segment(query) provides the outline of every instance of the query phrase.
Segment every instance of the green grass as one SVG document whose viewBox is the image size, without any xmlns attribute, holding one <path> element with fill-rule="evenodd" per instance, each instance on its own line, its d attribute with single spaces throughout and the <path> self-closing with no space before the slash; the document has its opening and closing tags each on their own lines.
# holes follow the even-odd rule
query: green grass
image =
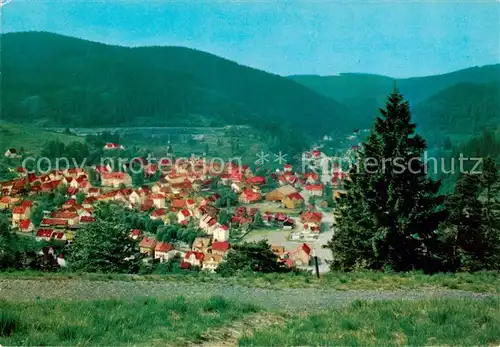
<svg viewBox="0 0 500 347">
<path fill-rule="evenodd" d="M 349 273 L 335 272 L 322 275 L 319 279 L 311 274 L 298 274 L 294 273 L 284 274 L 247 274 L 226 278 L 222 278 L 216 274 L 204 272 L 189 272 L 176 274 L 158 275 L 136 275 L 114 274 L 82 273 L 63 272 L 57 273 L 48 273 L 37 271 L 15 271 L 11 272 L 0 272 L 0 278 L 69 280 L 73 279 L 105 281 L 156 281 L 194 283 L 203 282 L 225 284 L 238 284 L 243 286 L 274 289 L 287 288 L 313 288 L 335 290 L 385 290 L 428 289 L 459 290 L 500 294 L 500 273 L 491 271 L 471 273 L 446 273 L 431 275 L 427 275 L 420 272 L 398 273 L 387 273 L 371 271 L 362 271 Z"/>
<path fill-rule="evenodd" d="M 91 346 L 140 344 L 145 345 L 170 345 L 175 346 L 184 345 L 190 342 L 201 342 L 208 331 L 219 328 L 257 312 L 257 308 L 251 305 L 228 301 L 220 297 L 214 297 L 204 300 L 188 300 L 182 296 L 168 301 L 163 301 L 146 298 L 136 298 L 124 301 L 114 300 L 90 301 L 69 301 L 55 300 L 32 303 L 17 303 L 6 301 L 0 301 L 0 345 L 80 345 Z"/>
<path fill-rule="evenodd" d="M 101 345 L 182 346 L 206 342 L 216 346 L 223 342 L 245 346 L 295 346 L 299 345 L 392 346 L 410 345 L 414 346 L 433 345 L 498 345 L 500 341 L 500 299 L 439 299 L 416 301 L 354 301 L 345 306 L 309 313 L 298 312 L 282 313 L 266 311 L 251 305 L 231 301 L 218 297 L 194 300 L 178 297 L 167 301 L 145 298 L 132 298 L 124 300 L 77 301 L 56 300 L 29 302 L 0 301 L 0 344 L 24 346 L 43 345 L 94 346 Z"/>
<path fill-rule="evenodd" d="M 413 346 L 436 345 L 498 345 L 500 341 L 500 301 L 496 299 L 484 300 L 442 300 L 409 301 L 380 301 L 376 302 L 356 301 L 345 307 L 327 310 L 320 313 L 304 316 L 295 316 L 284 325 L 267 327 L 245 335 L 239 341 L 240 346 L 331 346 L 335 345 L 352 346 L 397 346 L 408 345 Z"/>
<path fill-rule="evenodd" d="M 55 132 L 45 131 L 35 126 L 14 124 L 6 122 L 0 121 L 0 150 L 4 153 L 9 148 L 15 148 L 19 150 L 22 146 L 27 154 L 31 152 L 38 154 L 45 143 L 49 141 L 58 140 L 66 144 L 73 141 L 81 142 L 85 138 Z"/>
</svg>

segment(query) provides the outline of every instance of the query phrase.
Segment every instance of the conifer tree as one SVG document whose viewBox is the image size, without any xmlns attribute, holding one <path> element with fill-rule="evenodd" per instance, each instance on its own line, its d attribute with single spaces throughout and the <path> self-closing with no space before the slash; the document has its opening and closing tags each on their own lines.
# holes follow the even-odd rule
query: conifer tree
<svg viewBox="0 0 500 347">
<path fill-rule="evenodd" d="M 500 225 L 499 214 L 500 210 L 498 185 L 499 181 L 498 174 L 495 164 L 491 158 L 485 158 L 481 174 L 465 174 L 461 176 L 456 185 L 454 193 L 447 198 L 446 205 L 450 213 L 450 217 L 443 227 L 445 231 L 445 240 L 450 247 L 448 265 L 453 269 L 459 269 L 463 271 L 491 270 L 500 268 Z"/>
<path fill-rule="evenodd" d="M 348 195 L 339 202 L 339 212 L 340 216 L 336 232 L 328 246 L 333 253 L 332 269 L 350 270 L 361 268 L 381 269 L 386 266 L 398 271 L 414 269 L 437 270 L 440 263 L 439 258 L 441 247 L 437 231 L 439 223 L 445 218 L 443 203 L 444 198 L 438 195 L 440 183 L 432 180 L 427 176 L 424 164 L 421 159 L 426 148 L 425 140 L 415 133 L 415 125 L 411 121 L 409 106 L 398 91 L 394 91 L 389 97 L 385 109 L 380 109 L 381 115 L 376 120 L 370 136 L 363 145 L 359 155 L 359 160 L 350 170 L 351 182 L 347 182 Z"/>
</svg>

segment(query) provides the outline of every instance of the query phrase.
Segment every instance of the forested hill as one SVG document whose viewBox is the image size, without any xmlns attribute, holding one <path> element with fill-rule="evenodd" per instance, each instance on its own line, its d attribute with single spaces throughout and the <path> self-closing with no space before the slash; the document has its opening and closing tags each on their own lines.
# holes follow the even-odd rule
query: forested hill
<svg viewBox="0 0 500 347">
<path fill-rule="evenodd" d="M 480 84 L 468 83 L 462 83 L 446 89 L 413 107 L 413 112 L 414 118 L 422 129 L 428 132 L 432 131 L 458 133 L 465 134 L 478 133 L 486 129 L 492 129 L 500 126 L 500 82 L 494 83 L 484 83 Z"/>
<path fill-rule="evenodd" d="M 333 97 L 340 102 L 347 105 L 360 121 L 370 122 L 373 116 L 377 115 L 377 108 L 382 106 L 385 102 L 388 89 L 393 90 L 396 79 L 385 76 L 365 74 L 348 73 L 335 76 L 302 75 L 290 76 L 289 78 L 306 86 L 326 96 Z M 409 101 L 412 107 L 425 101 L 435 95 L 458 84 L 467 83 L 482 84 L 500 82 L 500 64 L 479 67 L 475 67 L 440 75 L 401 79 L 397 79 L 397 87 Z M 456 89 L 451 89 L 449 93 L 458 92 L 455 97 L 459 98 L 463 96 L 463 86 Z"/>
<path fill-rule="evenodd" d="M 131 48 L 107 45 L 44 32 L 5 33 L 1 36 L 2 90 L 2 118 L 12 121 L 36 122 L 48 125 L 89 126 L 120 125 L 213 125 L 243 124 L 273 131 L 277 128 L 295 129 L 310 134 L 324 134 L 328 129 L 337 128 L 352 129 L 353 125 L 346 107 L 332 99 L 319 94 L 287 78 L 239 65 L 234 62 L 200 51 L 179 47 L 147 47 Z"/>
</svg>

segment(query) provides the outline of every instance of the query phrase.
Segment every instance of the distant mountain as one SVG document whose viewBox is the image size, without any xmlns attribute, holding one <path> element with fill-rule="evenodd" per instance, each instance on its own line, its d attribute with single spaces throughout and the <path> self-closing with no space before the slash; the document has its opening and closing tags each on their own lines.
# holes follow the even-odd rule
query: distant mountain
<svg viewBox="0 0 500 347">
<path fill-rule="evenodd" d="M 500 82 L 500 64 L 479 67 L 475 67 L 440 75 L 400 79 L 377 75 L 349 73 L 336 76 L 298 75 L 288 77 L 293 80 L 302 84 L 323 95 L 334 98 L 340 102 L 347 105 L 360 121 L 370 124 L 373 116 L 377 115 L 377 108 L 383 106 L 387 95 L 393 90 L 396 81 L 398 88 L 410 103 L 412 107 L 440 92 L 461 83 L 473 83 L 478 84 L 496 82 Z"/>
<path fill-rule="evenodd" d="M 47 125 L 82 126 L 152 125 L 171 126 L 216 126 L 232 124 L 244 124 L 274 133 L 283 128 L 301 134 L 323 134 L 332 128 L 351 129 L 355 126 L 345 106 L 287 78 L 250 68 L 204 52 L 180 47 L 147 47 L 131 48 L 107 45 L 44 32 L 4 33 L 0 38 L 2 42 L 1 56 L 2 82 L 2 118 L 17 122 L 35 122 Z"/>
<path fill-rule="evenodd" d="M 500 126 L 500 82 L 492 82 L 479 84 L 469 83 L 463 83 L 452 86 L 421 102 L 413 107 L 413 117 L 420 127 L 427 132 L 435 131 L 440 132 L 460 133 L 464 134 L 471 133 L 476 133 L 486 129 L 492 129 Z"/>
</svg>

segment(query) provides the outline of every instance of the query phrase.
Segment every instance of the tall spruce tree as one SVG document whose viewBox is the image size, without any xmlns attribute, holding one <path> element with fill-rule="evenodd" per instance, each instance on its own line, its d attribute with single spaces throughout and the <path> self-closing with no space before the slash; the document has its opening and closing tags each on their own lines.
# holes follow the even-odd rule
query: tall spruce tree
<svg viewBox="0 0 500 347">
<path fill-rule="evenodd" d="M 448 269 L 453 270 L 461 269 L 476 270 L 480 268 L 484 258 L 485 245 L 482 235 L 482 229 L 484 225 L 484 216 L 482 206 L 479 197 L 481 190 L 481 183 L 479 175 L 464 174 L 457 182 L 454 193 L 446 199 L 446 207 L 449 212 L 449 217 L 441 228 L 443 231 L 443 239 L 448 246 L 448 252 L 445 263 Z"/>
<path fill-rule="evenodd" d="M 443 227 L 445 239 L 449 247 L 449 266 L 464 271 L 491 270 L 500 269 L 500 223 L 499 180 L 498 171 L 493 160 L 489 157 L 484 160 L 481 174 L 465 174 L 461 176 L 456 185 L 455 192 L 447 198 L 446 204 L 451 216 Z"/>
<path fill-rule="evenodd" d="M 397 272 L 414 269 L 437 270 L 440 264 L 441 247 L 437 230 L 439 223 L 447 216 L 443 208 L 444 197 L 438 195 L 440 183 L 432 180 L 427 176 L 424 164 L 421 159 L 426 148 L 426 144 L 423 138 L 415 133 L 415 126 L 412 122 L 408 103 L 403 100 L 403 96 L 396 90 L 389 96 L 385 109 L 380 110 L 381 116 L 376 119 L 372 132 L 362 147 L 357 164 L 350 169 L 351 182 L 347 182 L 348 195 L 339 202 L 339 218 L 336 232 L 328 246 L 332 250 L 333 256 L 332 269 L 351 270 L 358 268 L 380 269 L 384 267 L 389 267 Z"/>
</svg>

